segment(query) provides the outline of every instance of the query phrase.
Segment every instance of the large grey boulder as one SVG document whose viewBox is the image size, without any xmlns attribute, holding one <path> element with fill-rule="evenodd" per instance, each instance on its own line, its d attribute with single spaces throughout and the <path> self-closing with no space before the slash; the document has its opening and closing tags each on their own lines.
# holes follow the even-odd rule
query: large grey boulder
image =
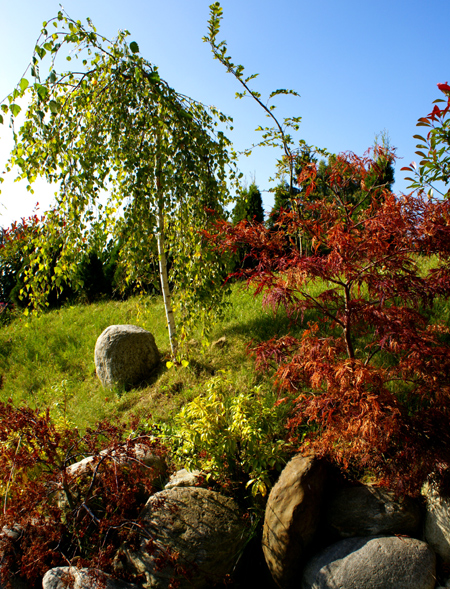
<svg viewBox="0 0 450 589">
<path fill-rule="evenodd" d="M 266 561 L 273 578 L 279 587 L 284 588 L 294 586 L 298 580 L 309 547 L 314 539 L 319 525 L 322 506 L 322 500 L 325 477 L 325 470 L 323 465 L 313 457 L 305 457 L 298 455 L 287 464 L 270 493 L 265 512 L 262 543 Z"/>
<path fill-rule="evenodd" d="M 152 334 L 142 328 L 132 325 L 112 325 L 105 329 L 97 340 L 94 353 L 96 372 L 104 387 L 109 388 L 116 386 L 123 386 L 127 388 L 138 384 L 148 378 L 160 362 L 160 355 Z"/>
<path fill-rule="evenodd" d="M 145 528 L 147 537 L 143 538 L 138 549 L 123 546 L 118 556 L 121 563 L 135 573 L 144 573 L 146 580 L 143 584 L 143 588 L 167 589 L 174 578 L 179 583 L 178 588 L 198 589 L 211 587 L 217 582 L 221 582 L 226 574 L 231 573 L 247 540 L 247 530 L 241 513 L 236 503 L 230 498 L 213 491 L 198 487 L 174 487 L 152 495 L 141 514 L 140 523 Z"/>
<path fill-rule="evenodd" d="M 436 560 L 434 552 L 426 543 L 413 538 L 392 536 L 394 537 L 354 538 L 344 539 L 328 547 L 309 561 L 303 572 L 301 589 L 435 589 L 435 570 Z"/>
<path fill-rule="evenodd" d="M 58 567 L 48 570 L 44 576 L 42 583 L 43 589 L 66 589 L 69 587 L 72 589 L 140 589 L 137 585 L 113 578 L 100 570 L 84 568 L 85 569 L 79 569 L 75 567 L 63 566 L 65 567 Z"/>
<path fill-rule="evenodd" d="M 442 496 L 436 486 L 430 483 L 426 483 L 422 489 L 422 493 L 426 498 L 426 509 L 424 531 L 424 540 L 429 543 L 445 564 L 450 565 L 450 498 Z"/>
<path fill-rule="evenodd" d="M 417 502 L 410 498 L 397 498 L 394 493 L 372 486 L 360 486 L 340 489 L 331 499 L 327 509 L 327 522 L 333 532 L 342 538 L 356 536 L 368 536 L 402 534 L 400 535 L 418 536 L 421 524 L 421 511 Z"/>
</svg>

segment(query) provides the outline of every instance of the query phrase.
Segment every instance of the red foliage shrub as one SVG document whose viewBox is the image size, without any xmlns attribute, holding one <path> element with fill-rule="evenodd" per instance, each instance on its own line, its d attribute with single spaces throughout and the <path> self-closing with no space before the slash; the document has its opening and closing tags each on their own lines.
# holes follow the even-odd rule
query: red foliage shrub
<svg viewBox="0 0 450 589">
<path fill-rule="evenodd" d="M 450 201 L 436 202 L 415 194 L 396 196 L 377 180 L 382 177 L 379 158 L 392 161 L 394 155 L 379 148 L 373 157 L 344 154 L 337 157 L 327 169 L 327 196 L 319 200 L 310 199 L 316 175 L 315 163 L 303 169 L 298 183 L 305 186 L 292 210 L 278 220 L 287 230 L 273 232 L 264 227 L 241 223 L 236 226 L 220 223 L 216 234 L 207 236 L 224 252 L 246 245 L 257 266 L 240 273 L 264 295 L 263 302 L 275 310 L 283 306 L 293 322 L 308 322 L 300 338 L 289 336 L 261 343 L 253 347 L 257 367 L 264 370 L 273 369 L 280 393 L 294 401 L 294 409 L 287 425 L 290 438 L 296 441 L 299 451 L 316 453 L 345 467 L 371 474 L 380 482 L 403 492 L 417 492 L 428 474 L 444 475 L 450 467 L 450 366 L 449 327 L 443 323 L 431 323 L 433 303 L 450 295 Z M 421 255 L 437 254 L 438 267 L 423 273 L 419 261 Z M 296 236 L 306 236 L 312 243 L 312 255 L 301 255 Z"/>
<path fill-rule="evenodd" d="M 71 564 L 96 568 L 113 573 L 113 558 L 119 545 L 125 538 L 131 542 L 143 532 L 137 518 L 161 473 L 158 467 L 140 456 L 150 453 L 156 457 L 162 457 L 166 451 L 158 441 L 147 435 L 128 436 L 125 425 L 112 425 L 106 422 L 100 423 L 95 430 L 87 430 L 83 436 L 77 429 L 58 431 L 46 412 L 23 407 L 15 407 L 10 403 L 0 403 L 0 529 L 7 532 L 1 539 L 0 581 L 5 584 L 13 573 L 25 578 L 33 586 L 39 586 L 40 580 L 49 568 Z M 82 470 L 71 469 L 70 465 L 90 456 L 88 468 Z"/>
</svg>

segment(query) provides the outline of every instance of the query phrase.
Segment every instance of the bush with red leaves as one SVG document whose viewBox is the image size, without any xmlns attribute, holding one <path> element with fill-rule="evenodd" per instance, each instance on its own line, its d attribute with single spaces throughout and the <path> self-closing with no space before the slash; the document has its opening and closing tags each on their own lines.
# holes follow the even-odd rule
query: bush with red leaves
<svg viewBox="0 0 450 589">
<path fill-rule="evenodd" d="M 314 163 L 303 171 L 298 184 L 305 188 L 293 208 L 277 221 L 286 230 L 273 232 L 264 227 L 242 222 L 236 226 L 219 223 L 217 233 L 206 236 L 222 251 L 233 251 L 245 244 L 256 266 L 241 273 L 255 287 L 255 294 L 264 293 L 263 302 L 276 310 L 283 306 L 294 324 L 305 323 L 302 337 L 286 336 L 252 346 L 258 369 L 273 370 L 280 395 L 293 401 L 294 409 L 287 424 L 290 439 L 295 441 L 300 452 L 315 452 L 353 473 L 372 475 L 377 481 L 401 492 L 417 493 L 429 473 L 444 479 L 450 468 L 450 331 L 448 325 L 430 320 L 435 302 L 450 297 L 450 202 L 427 199 L 415 194 L 396 196 L 376 180 L 382 177 L 379 161 L 393 160 L 394 155 L 379 147 L 373 157 L 342 153 L 328 166 L 326 174 L 327 196 L 320 200 L 309 200 L 317 172 Z M 436 268 L 423 273 L 419 257 L 432 254 L 438 258 Z M 299 252 L 297 235 L 311 239 L 312 253 L 306 256 Z"/>
<path fill-rule="evenodd" d="M 50 567 L 72 565 L 95 568 L 118 575 L 112 564 L 117 549 L 123 540 L 130 542 L 137 541 L 144 531 L 139 524 L 138 516 L 149 495 L 153 493 L 161 473 L 160 465 L 166 452 L 158 440 L 145 434 L 128 435 L 129 428 L 104 422 L 82 435 L 77 429 L 58 431 L 47 413 L 25 407 L 14 407 L 11 402 L 0 403 L 0 530 L 3 530 L 0 546 L 3 558 L 0 562 L 0 582 L 6 584 L 13 574 L 27 580 L 31 587 L 40 586 L 41 578 Z M 87 457 L 87 469 L 74 469 L 69 467 Z M 149 455 L 153 455 L 156 460 L 148 460 Z"/>
</svg>

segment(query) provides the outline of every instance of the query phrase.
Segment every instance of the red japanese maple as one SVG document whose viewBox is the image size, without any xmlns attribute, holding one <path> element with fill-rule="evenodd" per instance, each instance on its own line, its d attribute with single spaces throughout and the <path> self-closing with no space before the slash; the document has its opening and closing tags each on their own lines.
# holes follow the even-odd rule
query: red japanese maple
<svg viewBox="0 0 450 589">
<path fill-rule="evenodd" d="M 450 295 L 450 275 L 448 261 L 450 250 L 450 202 L 432 202 L 415 194 L 395 196 L 381 182 L 380 158 L 392 160 L 394 154 L 378 151 L 372 156 L 358 157 L 351 153 L 339 155 L 327 169 L 328 197 L 310 199 L 316 171 L 314 163 L 299 177 L 299 184 L 308 186 L 290 212 L 284 213 L 278 224 L 286 230 L 273 232 L 264 227 L 242 223 L 234 227 L 221 222 L 217 235 L 209 235 L 223 251 L 246 245 L 257 266 L 241 272 L 255 288 L 255 293 L 264 292 L 263 302 L 276 310 L 283 306 L 294 324 L 304 323 L 302 337 L 286 336 L 253 346 L 257 368 L 264 370 L 273 369 L 280 394 L 293 402 L 292 416 L 287 424 L 290 437 L 302 452 L 314 452 L 345 467 L 371 473 L 381 482 L 402 491 L 417 491 L 429 473 L 444 474 L 450 465 L 450 441 L 448 425 L 450 414 L 450 354 L 448 326 L 431 320 L 434 301 Z M 312 255 L 300 256 L 296 235 L 308 236 L 312 245 Z M 427 272 L 421 272 L 420 257 L 437 254 L 437 267 Z"/>
</svg>

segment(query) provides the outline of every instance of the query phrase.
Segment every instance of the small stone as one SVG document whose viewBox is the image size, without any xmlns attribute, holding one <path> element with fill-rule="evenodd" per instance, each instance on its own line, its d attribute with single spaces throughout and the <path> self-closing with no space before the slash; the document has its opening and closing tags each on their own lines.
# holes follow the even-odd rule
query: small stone
<svg viewBox="0 0 450 589">
<path fill-rule="evenodd" d="M 226 336 L 222 336 L 222 337 L 215 341 L 211 344 L 211 348 L 218 348 L 220 349 L 224 347 L 227 341 Z"/>
<path fill-rule="evenodd" d="M 168 489 L 176 487 L 192 487 L 199 486 L 199 482 L 200 483 L 205 480 L 206 474 L 198 470 L 190 471 L 185 469 L 181 469 L 172 475 L 167 483 L 164 488 Z"/>
<path fill-rule="evenodd" d="M 137 585 L 113 578 L 99 570 L 86 568 L 82 569 L 67 566 L 53 568 L 46 572 L 43 579 L 42 584 L 43 589 L 66 589 L 69 587 L 72 589 L 140 589 Z"/>
</svg>

